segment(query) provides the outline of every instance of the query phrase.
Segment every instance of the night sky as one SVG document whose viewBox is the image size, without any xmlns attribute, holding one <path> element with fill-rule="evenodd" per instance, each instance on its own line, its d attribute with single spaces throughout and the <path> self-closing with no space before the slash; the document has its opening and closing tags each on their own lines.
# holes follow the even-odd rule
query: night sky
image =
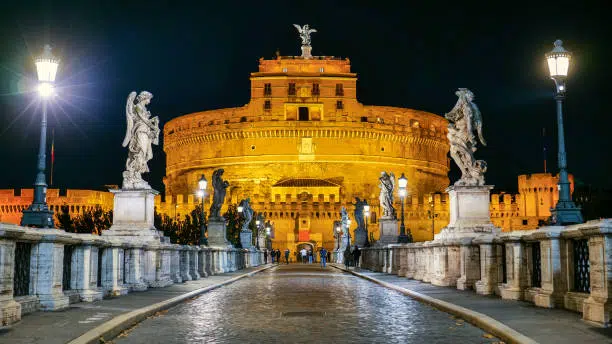
<svg viewBox="0 0 612 344">
<path fill-rule="evenodd" d="M 484 136 L 490 146 L 478 149 L 477 157 L 488 162 L 487 182 L 502 190 L 516 191 L 516 175 L 543 171 L 543 142 L 547 141 L 549 170 L 556 172 L 556 124 L 553 81 L 548 77 L 544 56 L 558 37 L 574 55 L 564 109 L 569 171 L 584 185 L 612 187 L 609 131 L 612 126 L 609 110 L 610 56 L 609 29 L 611 24 L 604 7 L 576 1 L 564 6 L 559 1 L 518 3 L 480 4 L 474 1 L 456 1 L 454 6 L 410 1 L 340 2 L 328 1 L 200 1 L 189 5 L 176 2 L 105 1 L 13 1 L 0 12 L 0 144 L 1 150 L 0 189 L 30 187 L 34 181 L 41 118 L 36 93 L 31 92 L 36 80 L 33 58 L 41 53 L 43 44 L 50 43 L 62 61 L 58 75 L 59 97 L 49 111 L 49 144 L 54 127 L 56 157 L 53 187 L 100 189 L 106 184 L 120 184 L 127 152 L 121 145 L 125 131 L 125 101 L 129 91 L 146 89 L 155 95 L 149 109 L 164 122 L 190 112 L 245 105 L 249 100 L 249 73 L 257 70 L 258 57 L 272 58 L 277 47 L 283 55 L 299 55 L 299 39 L 292 23 L 309 24 L 319 32 L 313 34 L 313 55 L 349 56 L 353 71 L 358 72 L 358 98 L 363 104 L 407 107 L 441 114 L 450 111 L 457 99 L 453 92 L 460 86 L 473 90 L 484 119 Z M 145 177 L 154 188 L 163 191 L 162 177 L 165 173 L 165 157 L 161 146 L 155 146 L 150 175 Z M 545 127 L 547 138 L 541 138 Z"/>
</svg>

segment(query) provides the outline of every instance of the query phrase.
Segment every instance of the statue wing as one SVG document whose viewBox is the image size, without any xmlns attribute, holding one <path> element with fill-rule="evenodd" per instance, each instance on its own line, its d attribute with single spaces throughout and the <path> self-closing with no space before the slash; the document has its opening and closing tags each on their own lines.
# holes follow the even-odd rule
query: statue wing
<svg viewBox="0 0 612 344">
<path fill-rule="evenodd" d="M 390 173 L 390 178 L 392 189 L 393 190 L 395 190 L 395 176 L 393 172 Z"/>
<path fill-rule="evenodd" d="M 129 95 L 127 100 L 126 107 L 126 118 L 127 124 L 126 135 L 122 144 L 123 147 L 126 147 L 129 143 L 132 137 L 132 133 L 134 124 L 134 119 L 135 115 L 133 109 L 134 105 L 134 101 L 137 95 L 136 91 L 132 91 Z"/>
<path fill-rule="evenodd" d="M 315 29 L 309 29 L 308 31 L 309 35 L 310 33 L 314 33 L 318 31 Z"/>
<path fill-rule="evenodd" d="M 487 145 L 482 133 L 482 124 L 483 124 L 481 112 L 479 110 L 476 104 L 472 102 L 470 105 L 471 106 L 473 115 L 472 114 L 473 125 L 476 129 L 480 142 L 485 146 Z"/>
<path fill-rule="evenodd" d="M 301 26 L 297 24 L 293 24 L 294 28 L 295 26 L 296 28 L 301 35 L 302 32 L 303 31 Z"/>
</svg>

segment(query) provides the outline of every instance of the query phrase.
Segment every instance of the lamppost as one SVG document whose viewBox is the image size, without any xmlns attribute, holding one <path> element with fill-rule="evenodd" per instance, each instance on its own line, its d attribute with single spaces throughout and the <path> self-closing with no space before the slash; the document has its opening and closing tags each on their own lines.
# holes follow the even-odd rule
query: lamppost
<svg viewBox="0 0 612 344">
<path fill-rule="evenodd" d="M 398 180 L 399 189 L 399 193 L 401 204 L 401 217 L 400 234 L 398 238 L 398 243 L 407 243 L 412 242 L 412 237 L 410 232 L 406 233 L 404 218 L 404 204 L 407 193 L 407 183 L 408 181 L 403 172 L 401 176 Z"/>
<path fill-rule="evenodd" d="M 555 81 L 556 90 L 555 94 L 558 130 L 558 156 L 559 178 L 558 186 L 559 198 L 555 208 L 551 209 L 552 223 L 559 225 L 582 223 L 583 220 L 580 208 L 575 205 L 570 196 L 570 184 L 568 178 L 566 154 L 564 136 L 562 105 L 566 90 L 565 81 L 568 73 L 571 54 L 563 48 L 561 40 L 555 40 L 553 50 L 546 54 L 546 58 L 548 65 L 551 79 Z"/>
<path fill-rule="evenodd" d="M 340 234 L 342 230 L 341 226 L 338 223 L 335 228 L 337 239 L 337 247 L 336 251 L 338 251 L 340 247 Z"/>
<path fill-rule="evenodd" d="M 265 229 L 266 231 L 267 239 L 268 241 L 269 239 L 270 243 L 269 245 L 267 241 L 266 243 L 266 248 L 270 250 L 271 249 L 271 229 L 268 225 Z"/>
<path fill-rule="evenodd" d="M 430 207 L 429 214 L 430 219 L 431 217 L 432 223 L 432 240 L 434 240 L 435 234 L 435 217 L 436 217 L 440 214 L 435 213 L 435 206 L 433 194 L 430 194 L 429 197 L 429 202 L 428 202 Z"/>
<path fill-rule="evenodd" d="M 24 210 L 21 222 L 21 226 L 27 226 L 47 228 L 54 228 L 53 215 L 53 211 L 49 209 L 46 200 L 46 196 L 47 188 L 45 172 L 46 158 L 46 142 L 47 120 L 47 99 L 55 94 L 53 85 L 59 64 L 59 60 L 52 55 L 50 46 L 45 44 L 43 55 L 36 59 L 35 62 L 39 83 L 38 88 L 38 92 L 42 100 L 42 109 L 40 141 L 37 166 L 38 170 L 34 186 L 34 196 L 32 204 Z"/>
<path fill-rule="evenodd" d="M 366 202 L 364 205 L 364 213 L 365 231 L 366 233 L 365 238 L 366 236 L 365 245 L 367 247 L 371 246 L 370 245 L 368 237 L 368 219 L 370 215 L 370 206 L 367 204 L 367 201 L 363 201 Z"/>
<path fill-rule="evenodd" d="M 205 218 L 204 203 L 206 194 L 207 182 L 204 174 L 202 174 L 200 179 L 198 183 L 199 188 L 198 193 L 201 198 L 201 232 L 200 245 L 208 245 L 206 234 L 207 228 L 206 229 Z"/>
</svg>

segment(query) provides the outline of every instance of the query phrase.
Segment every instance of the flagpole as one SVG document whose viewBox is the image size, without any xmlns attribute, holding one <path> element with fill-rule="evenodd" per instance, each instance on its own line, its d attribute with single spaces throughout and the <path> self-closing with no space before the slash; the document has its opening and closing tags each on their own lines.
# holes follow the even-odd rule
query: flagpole
<svg viewBox="0 0 612 344">
<path fill-rule="evenodd" d="M 54 127 L 52 130 L 52 135 L 51 154 L 51 158 L 50 177 L 50 186 L 54 185 L 53 184 L 53 171 L 55 154 L 54 153 Z"/>
</svg>

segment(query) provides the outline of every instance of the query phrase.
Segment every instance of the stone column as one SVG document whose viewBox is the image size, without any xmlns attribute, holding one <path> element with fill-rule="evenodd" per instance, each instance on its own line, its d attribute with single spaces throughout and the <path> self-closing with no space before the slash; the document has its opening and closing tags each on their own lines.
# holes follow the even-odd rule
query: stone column
<svg viewBox="0 0 612 344">
<path fill-rule="evenodd" d="M 35 293 L 38 297 L 41 310 L 60 310 L 69 307 L 69 298 L 63 294 L 63 270 L 64 244 L 53 242 L 40 242 L 32 247 L 32 252 L 31 269 L 34 282 L 33 285 Z"/>
<path fill-rule="evenodd" d="M 488 237 L 477 238 L 472 242 L 479 244 L 480 254 L 480 264 L 481 278 L 475 284 L 476 293 L 483 295 L 490 295 L 494 293 L 498 284 L 498 259 L 496 246 L 493 242 L 493 236 L 486 236 Z"/>
<path fill-rule="evenodd" d="M 143 246 L 139 245 L 131 245 L 124 250 L 126 257 L 125 261 L 126 279 L 126 283 L 130 291 L 143 291 L 147 290 L 148 286 L 144 279 L 145 271 L 144 253 Z"/>
<path fill-rule="evenodd" d="M 405 277 L 407 270 L 407 252 L 408 250 L 407 245 L 401 245 L 398 249 L 398 261 L 399 267 L 397 272 L 398 276 L 403 277 Z"/>
<path fill-rule="evenodd" d="M 212 251 L 208 246 L 204 250 L 206 258 L 205 257 L 206 266 L 206 270 L 207 276 L 210 276 L 214 274 L 214 261 Z"/>
<path fill-rule="evenodd" d="M 458 252 L 460 247 L 453 246 L 451 242 L 441 240 L 433 246 L 434 256 L 434 274 L 431 283 L 438 286 L 456 286 L 457 281 L 460 276 L 460 272 L 459 265 L 460 265 Z"/>
<path fill-rule="evenodd" d="M 183 281 L 182 277 L 181 276 L 181 258 L 180 247 L 182 246 L 174 244 L 173 246 L 172 244 L 171 255 L 171 277 L 174 283 L 182 283 Z"/>
<path fill-rule="evenodd" d="M 433 253 L 435 244 L 430 241 L 423 244 L 424 250 L 424 264 L 425 262 L 424 269 L 423 282 L 431 283 L 434 275 L 434 260 Z"/>
<path fill-rule="evenodd" d="M 425 259 L 423 243 L 416 243 L 414 244 L 415 250 L 415 267 L 416 265 L 415 272 L 413 278 L 416 280 L 422 281 L 425 273 Z"/>
<path fill-rule="evenodd" d="M 193 279 L 190 273 L 190 260 L 189 247 L 183 244 L 180 248 L 180 271 L 181 279 L 184 281 L 189 281 Z"/>
<path fill-rule="evenodd" d="M 591 235 L 588 240 L 590 272 L 590 286 L 591 290 L 590 295 L 583 303 L 583 319 L 601 326 L 609 326 L 611 321 L 612 299 L 612 283 L 610 282 L 612 274 L 612 221 L 608 220 L 604 220 L 597 224 L 598 228 L 593 228 L 587 229 Z"/>
<path fill-rule="evenodd" d="M 124 275 L 125 271 L 124 262 L 124 250 L 120 243 L 113 243 L 112 246 L 104 248 L 102 251 L 102 286 L 105 295 L 112 296 L 119 296 L 128 294 L 128 289 L 124 284 Z"/>
<path fill-rule="evenodd" d="M 143 247 L 143 254 L 144 266 L 143 279 L 148 287 L 157 287 L 156 279 L 158 262 L 158 253 L 159 245 L 147 245 Z"/>
<path fill-rule="evenodd" d="M 198 253 L 197 248 L 193 246 L 189 246 L 189 250 L 188 252 L 190 257 L 189 262 L 190 270 L 190 274 L 193 280 L 195 280 L 200 279 L 200 275 L 198 271 L 199 269 L 199 263 L 198 259 L 199 257 Z"/>
<path fill-rule="evenodd" d="M 524 290 L 528 287 L 527 274 L 527 254 L 525 244 L 520 240 L 520 236 L 515 236 L 504 238 L 506 250 L 506 279 L 507 281 L 500 289 L 502 299 L 521 300 L 524 298 Z"/>
<path fill-rule="evenodd" d="M 479 247 L 472 244 L 472 238 L 462 238 L 460 241 L 460 266 L 461 276 L 457 281 L 457 289 L 462 290 L 472 289 L 476 281 L 480 279 L 480 256 Z"/>
<path fill-rule="evenodd" d="M 408 244 L 407 251 L 406 263 L 407 267 L 405 275 L 405 277 L 412 279 L 414 278 L 416 271 L 416 267 L 415 254 L 416 250 L 415 248 L 415 244 Z"/>
<path fill-rule="evenodd" d="M 565 294 L 568 290 L 568 285 L 567 278 L 568 274 L 567 265 L 567 256 L 560 253 L 564 251 L 565 241 L 560 240 L 560 232 L 564 229 L 560 225 L 553 227 L 549 227 L 543 232 L 537 233 L 537 237 L 545 237 L 540 241 L 541 263 L 541 288 L 535 292 L 534 303 L 538 306 L 547 308 L 564 307 L 564 298 Z"/>
<path fill-rule="evenodd" d="M 198 272 L 202 278 L 208 277 L 208 273 L 206 268 L 207 266 L 206 251 L 207 249 L 203 246 L 199 246 L 198 249 Z"/>
<path fill-rule="evenodd" d="M 21 305 L 13 299 L 14 287 L 14 278 L 15 246 L 15 241 L 0 239 L 0 322 L 2 326 L 10 325 L 19 322 L 21 319 Z"/>
<path fill-rule="evenodd" d="M 173 281 L 171 273 L 172 271 L 172 250 L 170 245 L 166 244 L 162 244 L 157 253 L 157 256 L 155 273 L 156 287 L 164 287 L 173 284 Z"/>
<path fill-rule="evenodd" d="M 87 243 L 81 246 L 76 246 L 73 253 L 72 269 L 72 273 L 75 284 L 74 288 L 79 294 L 80 301 L 91 302 L 103 299 L 103 291 L 97 287 L 98 257 L 99 249 L 90 243 Z"/>
</svg>

